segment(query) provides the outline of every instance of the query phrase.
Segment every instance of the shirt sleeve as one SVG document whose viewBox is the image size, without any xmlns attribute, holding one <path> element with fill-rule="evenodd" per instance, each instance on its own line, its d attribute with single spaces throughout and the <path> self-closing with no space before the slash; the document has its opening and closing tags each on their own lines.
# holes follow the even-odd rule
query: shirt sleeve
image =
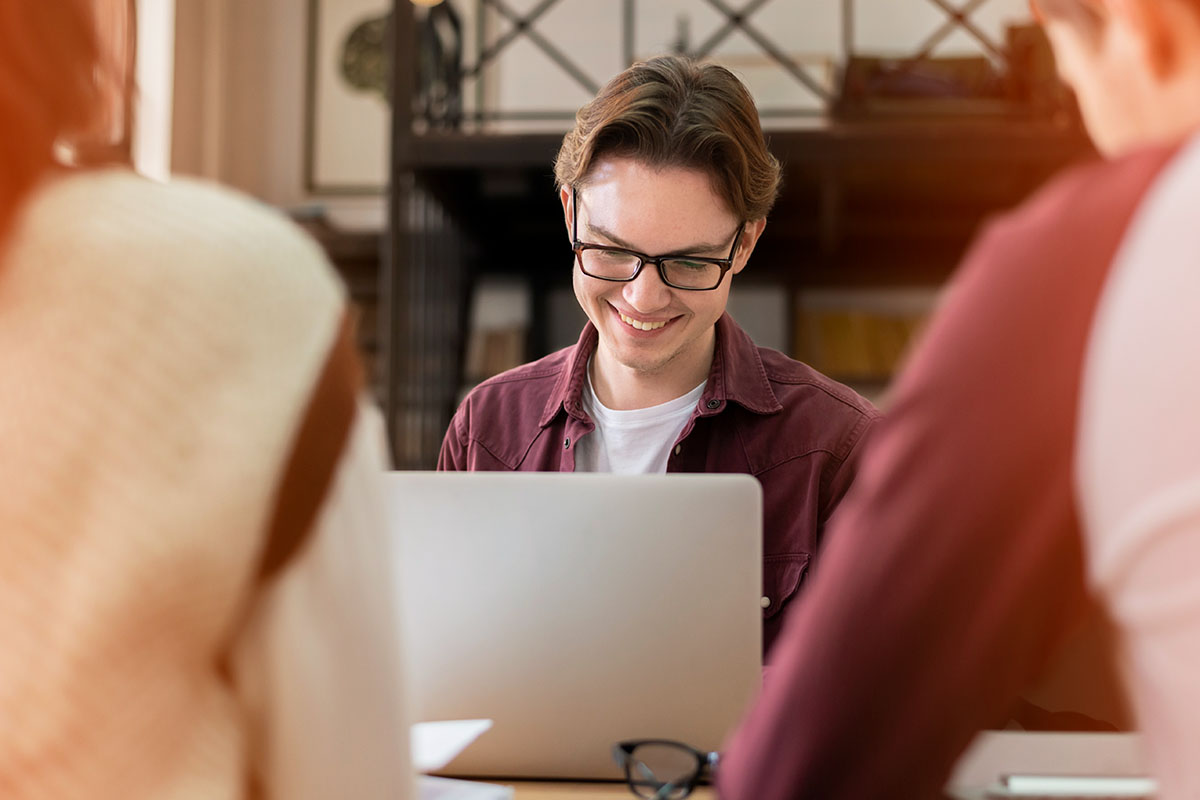
<svg viewBox="0 0 1200 800">
<path fill-rule="evenodd" d="M 823 527 L 839 506 L 853 483 L 858 473 L 867 443 L 878 426 L 881 417 L 876 414 L 864 417 L 851 434 L 849 447 L 845 457 L 835 471 L 830 481 L 827 499 L 823 508 L 820 523 Z"/>
<path fill-rule="evenodd" d="M 1200 337 L 1200 276 L 1195 255 L 1200 252 L 1200 230 L 1195 223 L 1195 209 L 1200 206 L 1200 146 L 1185 150 L 1149 198 L 1130 235 L 1098 311 L 1086 368 L 1079 429 L 1079 492 L 1089 554 L 1089 576 L 1098 594 L 1106 600 L 1118 629 L 1127 682 L 1152 767 L 1166 797 L 1200 797 L 1200 773 L 1190 744 L 1200 739 L 1200 683 L 1195 679 L 1200 658 L 1200 584 L 1194 574 L 1200 555 L 1200 445 L 1200 373 L 1196 369 L 1196 350 Z"/>
<path fill-rule="evenodd" d="M 311 541 L 265 589 L 232 658 L 239 694 L 250 713 L 255 745 L 253 772 L 258 775 L 269 797 L 303 800 L 336 797 L 393 799 L 412 796 L 396 580 L 395 550 L 385 519 L 381 480 L 388 463 L 382 418 L 376 407 L 361 399 L 355 422 Z"/>
<path fill-rule="evenodd" d="M 465 440 L 461 430 L 466 412 L 465 402 L 455 413 L 444 437 L 439 454 L 436 469 L 440 471 L 464 471 L 469 468 Z"/>
</svg>

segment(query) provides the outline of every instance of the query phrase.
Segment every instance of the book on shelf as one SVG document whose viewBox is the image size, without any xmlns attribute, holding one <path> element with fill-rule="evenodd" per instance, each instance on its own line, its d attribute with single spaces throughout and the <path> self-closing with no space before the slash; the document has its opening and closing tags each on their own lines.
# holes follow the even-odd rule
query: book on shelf
<svg viewBox="0 0 1200 800">
<path fill-rule="evenodd" d="M 513 278 L 486 278 L 479 281 L 474 290 L 468 324 L 463 372 L 464 383 L 469 386 L 524 363 L 528 360 L 527 344 L 531 313 L 531 293 L 527 282 Z"/>
<path fill-rule="evenodd" d="M 876 382 L 889 380 L 899 368 L 910 346 L 919 335 L 936 301 L 936 290 L 904 289 L 871 289 L 827 290 L 804 292 L 797 298 L 794 334 L 794 354 L 822 373 L 839 380 Z"/>
</svg>

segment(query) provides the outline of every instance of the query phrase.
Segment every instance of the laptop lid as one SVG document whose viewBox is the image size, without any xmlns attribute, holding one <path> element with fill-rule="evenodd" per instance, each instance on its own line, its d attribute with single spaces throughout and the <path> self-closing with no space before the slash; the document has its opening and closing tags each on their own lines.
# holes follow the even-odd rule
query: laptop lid
<svg viewBox="0 0 1200 800">
<path fill-rule="evenodd" d="M 387 476 L 391 523 L 398 538 L 406 653 L 416 720 L 491 718 L 495 726 L 447 767 L 445 774 L 486 777 L 622 778 L 610 754 L 616 741 L 638 738 L 673 738 L 703 749 L 718 749 L 761 681 L 761 487 L 752 477 L 741 475 L 620 476 L 607 474 L 394 472 Z"/>
</svg>

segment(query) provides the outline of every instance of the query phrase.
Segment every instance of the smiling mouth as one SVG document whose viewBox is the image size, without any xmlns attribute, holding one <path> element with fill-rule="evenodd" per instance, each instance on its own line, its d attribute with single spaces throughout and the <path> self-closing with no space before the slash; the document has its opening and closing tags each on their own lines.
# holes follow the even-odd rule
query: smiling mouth
<svg viewBox="0 0 1200 800">
<path fill-rule="evenodd" d="M 618 312 L 620 319 L 625 323 L 636 329 L 644 331 L 650 331 L 660 329 L 666 325 L 666 321 L 650 322 L 645 322 L 633 319 L 627 316 L 622 313 Z"/>
</svg>

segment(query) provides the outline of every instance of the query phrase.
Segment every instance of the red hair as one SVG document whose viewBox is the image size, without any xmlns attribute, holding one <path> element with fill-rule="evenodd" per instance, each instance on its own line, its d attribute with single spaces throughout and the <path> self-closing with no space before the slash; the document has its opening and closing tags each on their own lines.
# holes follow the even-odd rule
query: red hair
<svg viewBox="0 0 1200 800">
<path fill-rule="evenodd" d="M 85 141 L 104 125 L 111 126 L 114 104 L 123 105 L 127 72 L 126 53 L 104 52 L 99 34 L 97 0 L 0 0 L 0 244 L 6 237 L 14 216 L 29 191 L 57 165 L 55 154 L 58 144 Z M 105 24 L 129 30 L 133 19 L 108 18 L 109 14 L 127 13 L 130 6 L 107 3 Z"/>
</svg>

